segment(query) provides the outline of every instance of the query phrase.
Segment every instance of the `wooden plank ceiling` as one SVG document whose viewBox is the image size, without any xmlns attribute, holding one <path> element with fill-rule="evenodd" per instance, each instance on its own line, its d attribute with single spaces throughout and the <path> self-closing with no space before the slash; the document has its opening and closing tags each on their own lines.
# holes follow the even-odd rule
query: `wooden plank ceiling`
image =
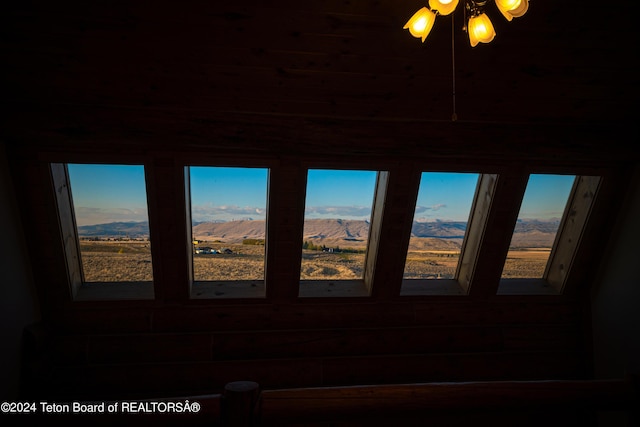
<svg viewBox="0 0 640 427">
<path fill-rule="evenodd" d="M 527 14 L 508 23 L 490 1 L 486 8 L 498 34 L 492 43 L 471 48 L 462 26 L 461 9 L 454 17 L 455 55 L 452 55 L 452 19 L 441 16 L 424 45 L 401 27 L 425 1 L 364 0 L 291 1 L 287 0 L 224 2 L 205 1 L 147 2 L 124 0 L 90 2 L 34 0 L 7 4 L 2 14 L 2 45 L 6 88 L 3 101 L 8 124 L 43 109 L 55 114 L 66 108 L 78 112 L 110 110 L 128 117 L 151 111 L 205 118 L 246 113 L 282 117 L 325 117 L 348 120 L 451 122 L 454 86 L 458 122 L 506 124 L 537 123 L 630 123 L 638 94 L 636 72 L 632 65 L 637 51 L 631 37 L 633 8 L 625 8 L 621 2 L 617 14 L 576 0 L 532 0 Z"/>
</svg>

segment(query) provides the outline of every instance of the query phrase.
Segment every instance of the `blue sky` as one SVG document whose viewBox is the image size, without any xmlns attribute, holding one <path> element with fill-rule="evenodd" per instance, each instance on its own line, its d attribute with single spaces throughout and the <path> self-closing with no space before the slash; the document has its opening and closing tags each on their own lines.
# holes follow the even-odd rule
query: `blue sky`
<svg viewBox="0 0 640 427">
<path fill-rule="evenodd" d="M 414 220 L 423 221 L 445 219 L 459 221 L 467 221 L 469 216 L 479 175 L 472 173 L 443 173 L 423 172 L 416 207 Z M 530 176 L 519 214 L 519 219 L 532 219 L 545 220 L 561 218 L 574 180 L 574 175 L 531 174 Z"/>
<path fill-rule="evenodd" d="M 266 219 L 268 170 L 263 168 L 190 167 L 191 198 L 192 212 L 192 220 L 196 222 L 207 221 L 223 221 L 249 219 Z"/>
<path fill-rule="evenodd" d="M 447 173 L 423 172 L 419 189 L 414 218 L 415 221 L 424 221 L 445 220 L 464 221 L 468 220 L 479 175 L 475 173 Z"/>
<path fill-rule="evenodd" d="M 119 165 L 97 165 L 69 164 L 68 168 L 77 225 L 79 226 L 121 221 L 148 221 L 144 170 L 142 166 Z"/>
<path fill-rule="evenodd" d="M 534 174 L 530 175 L 527 187 L 520 210 L 519 219 L 559 219 L 563 216 L 564 209 L 574 181 L 575 176 L 571 175 L 556 175 Z"/>
<path fill-rule="evenodd" d="M 318 170 L 312 169 L 307 172 L 307 186 L 305 206 L 305 218 L 309 219 L 322 218 L 333 218 L 370 220 L 372 206 L 377 174 L 375 171 L 325 170 Z"/>
<path fill-rule="evenodd" d="M 147 214 L 144 171 L 143 166 L 119 165 L 90 165 L 68 164 L 77 225 L 86 225 L 120 221 L 147 221 Z M 193 221 L 222 221 L 246 219 L 264 219 L 266 215 L 268 170 L 261 168 L 190 167 L 192 214 Z M 309 170 L 305 209 L 306 218 L 370 219 L 375 187 L 376 171 Z M 421 221 L 446 220 L 467 221 L 479 175 L 470 173 L 438 173 L 430 172 L 423 175 L 416 205 L 415 219 Z M 573 176 L 544 175 L 532 175 L 522 206 L 520 217 L 544 219 L 560 217 L 573 181 Z"/>
</svg>

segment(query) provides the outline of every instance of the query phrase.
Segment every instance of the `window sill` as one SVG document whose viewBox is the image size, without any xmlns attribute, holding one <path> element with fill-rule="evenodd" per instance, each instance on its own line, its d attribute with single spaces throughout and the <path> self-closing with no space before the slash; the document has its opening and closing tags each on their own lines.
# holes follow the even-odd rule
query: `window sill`
<svg viewBox="0 0 640 427">
<path fill-rule="evenodd" d="M 560 294 L 556 288 L 543 279 L 501 279 L 499 285 L 497 293 L 499 295 L 558 295 Z"/>
<path fill-rule="evenodd" d="M 84 283 L 80 286 L 76 295 L 73 301 L 91 301 L 114 300 L 154 300 L 154 291 L 153 282 L 90 282 Z"/>
<path fill-rule="evenodd" d="M 304 280 L 300 282 L 299 293 L 299 297 L 307 298 L 308 297 L 328 297 L 332 298 L 339 297 L 366 297 L 370 296 L 369 292 L 363 280 Z"/>
<path fill-rule="evenodd" d="M 258 280 L 253 281 L 200 281 L 192 283 L 190 299 L 227 299 L 250 298 L 265 298 L 265 286 L 264 281 Z"/>
<path fill-rule="evenodd" d="M 456 280 L 446 279 L 403 279 L 400 296 L 438 295 L 466 295 L 465 292 Z"/>
</svg>

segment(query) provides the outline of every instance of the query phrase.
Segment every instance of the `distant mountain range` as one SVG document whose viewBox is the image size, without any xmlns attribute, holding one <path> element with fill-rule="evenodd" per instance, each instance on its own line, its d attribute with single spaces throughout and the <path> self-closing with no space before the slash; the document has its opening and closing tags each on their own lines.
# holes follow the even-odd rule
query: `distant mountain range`
<svg viewBox="0 0 640 427">
<path fill-rule="evenodd" d="M 78 226 L 78 235 L 82 237 L 122 238 L 126 237 L 133 238 L 140 238 L 149 237 L 149 224 L 146 222 L 114 222 L 102 224 Z"/>
<path fill-rule="evenodd" d="M 305 220 L 304 233 L 304 240 L 329 241 L 333 244 L 342 241 L 347 245 L 350 241 L 354 244 L 365 241 L 368 237 L 370 222 L 361 220 L 323 219 Z M 200 240 L 218 240 L 230 243 L 240 243 L 245 239 L 262 239 L 265 235 L 265 224 L 263 220 L 242 220 L 223 222 L 203 222 L 195 224 L 192 230 L 193 238 Z M 512 245 L 518 247 L 550 247 L 552 243 L 559 225 L 559 219 L 547 221 L 533 220 L 519 220 L 516 225 Z M 79 237 L 92 238 L 144 238 L 149 236 L 149 227 L 147 222 L 114 222 L 105 224 L 78 226 Z M 456 246 L 460 244 L 466 230 L 467 223 L 460 221 L 436 221 L 432 222 L 414 222 L 412 229 L 412 237 L 419 238 L 429 238 L 453 241 Z"/>
</svg>

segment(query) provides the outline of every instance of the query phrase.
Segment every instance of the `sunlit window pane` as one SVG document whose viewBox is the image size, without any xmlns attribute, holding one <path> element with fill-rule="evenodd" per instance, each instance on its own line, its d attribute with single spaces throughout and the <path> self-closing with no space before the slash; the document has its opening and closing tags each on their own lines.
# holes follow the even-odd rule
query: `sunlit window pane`
<svg viewBox="0 0 640 427">
<path fill-rule="evenodd" d="M 421 178 L 413 220 L 410 241 L 403 275 L 403 279 L 454 279 L 459 259 L 462 244 L 465 237 L 471 208 L 473 204 L 479 174 L 473 173 L 457 173 L 423 172 Z"/>
<path fill-rule="evenodd" d="M 505 279 L 516 278 L 538 279 L 543 278 L 546 267 L 575 178 L 574 175 L 534 174 L 530 175 L 508 251 L 501 278 Z"/>
<path fill-rule="evenodd" d="M 80 249 L 84 282 L 130 282 L 149 281 L 153 279 L 144 167 L 136 165 L 67 164 Z"/>
<path fill-rule="evenodd" d="M 195 281 L 250 281 L 263 282 L 265 273 L 266 219 L 268 169 L 262 168 L 190 166 L 189 171 L 193 249 L 193 272 Z"/>
</svg>

